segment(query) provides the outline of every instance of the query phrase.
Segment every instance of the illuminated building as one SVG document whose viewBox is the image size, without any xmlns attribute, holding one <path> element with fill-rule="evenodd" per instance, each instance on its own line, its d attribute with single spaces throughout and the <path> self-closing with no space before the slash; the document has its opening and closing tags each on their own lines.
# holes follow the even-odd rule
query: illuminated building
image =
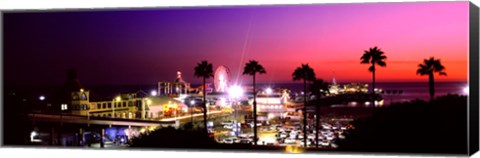
<svg viewBox="0 0 480 158">
<path fill-rule="evenodd" d="M 257 95 L 256 102 L 257 100 L 257 111 L 259 114 L 259 120 L 262 120 L 262 115 L 265 115 L 270 117 L 268 118 L 277 117 L 281 117 L 288 111 L 285 107 L 289 98 L 288 90 L 284 89 L 278 89 L 272 90 L 274 89 L 267 88 L 267 89 L 260 91 Z"/>
<path fill-rule="evenodd" d="M 339 88 L 340 84 L 339 86 L 336 81 L 335 76 L 333 77 L 333 81 L 332 83 L 334 84 L 329 85 L 329 93 L 332 95 L 336 95 L 342 92 L 344 92 Z"/>
<path fill-rule="evenodd" d="M 343 85 L 343 89 L 344 93 L 368 93 L 368 84 L 352 83 L 348 84 Z"/>
<path fill-rule="evenodd" d="M 346 94 L 357 93 L 368 93 L 368 84 L 352 83 L 348 84 L 344 84 L 343 86 L 339 84 L 338 85 L 334 76 L 333 81 L 334 82 L 330 85 L 329 86 L 329 91 L 330 95 Z"/>
<path fill-rule="evenodd" d="M 80 91 L 75 92 L 71 92 L 72 100 L 69 107 L 68 105 L 68 110 L 71 114 L 88 116 L 99 117 L 125 118 L 133 119 L 136 118 L 144 119 L 149 118 L 147 114 L 148 112 L 148 107 L 151 102 L 147 97 L 146 93 L 141 91 L 134 93 L 123 93 L 116 97 L 111 99 L 106 100 L 94 101 L 90 101 L 89 91 L 81 89 Z"/>
<path fill-rule="evenodd" d="M 162 81 L 158 82 L 158 90 L 157 94 L 159 95 L 163 95 L 167 96 L 174 95 L 178 96 L 184 94 L 188 94 L 188 93 L 190 89 L 190 83 L 184 81 L 182 75 L 182 74 L 179 70 L 177 73 L 177 79 L 173 82 Z"/>
</svg>

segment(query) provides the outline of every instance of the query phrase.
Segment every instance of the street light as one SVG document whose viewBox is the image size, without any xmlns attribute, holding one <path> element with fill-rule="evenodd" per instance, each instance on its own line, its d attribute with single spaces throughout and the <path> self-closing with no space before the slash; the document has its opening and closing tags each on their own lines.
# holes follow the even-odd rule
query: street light
<svg viewBox="0 0 480 158">
<path fill-rule="evenodd" d="M 237 85 L 233 85 L 235 86 L 230 87 L 229 92 L 230 97 L 236 100 L 233 100 L 236 102 L 238 98 L 242 96 L 243 94 L 243 89 Z M 239 122 L 237 119 L 236 131 L 235 133 L 238 138 L 239 126 L 238 124 Z M 235 105 L 235 119 L 239 118 L 238 117 L 237 114 L 238 116 L 238 111 L 236 107 L 239 105 Z"/>
<path fill-rule="evenodd" d="M 463 89 L 463 93 L 467 95 L 469 94 L 469 86 L 465 86 Z"/>
<path fill-rule="evenodd" d="M 44 97 L 43 95 L 39 97 L 39 100 L 43 101 L 44 99 L 45 101 L 45 95 Z"/>
<path fill-rule="evenodd" d="M 234 98 L 237 98 L 241 96 L 242 94 L 243 96 L 243 89 L 240 87 L 236 85 L 231 87 L 230 87 L 229 91 L 229 95 Z"/>
<path fill-rule="evenodd" d="M 267 95 L 271 95 L 273 91 L 271 88 L 267 88 L 266 91 Z"/>
<path fill-rule="evenodd" d="M 32 131 L 30 135 L 30 141 L 33 142 L 34 142 L 36 136 L 38 136 L 38 133 L 36 131 Z"/>
<path fill-rule="evenodd" d="M 154 90 L 153 90 L 150 92 L 151 96 L 157 96 L 157 92 Z"/>
</svg>

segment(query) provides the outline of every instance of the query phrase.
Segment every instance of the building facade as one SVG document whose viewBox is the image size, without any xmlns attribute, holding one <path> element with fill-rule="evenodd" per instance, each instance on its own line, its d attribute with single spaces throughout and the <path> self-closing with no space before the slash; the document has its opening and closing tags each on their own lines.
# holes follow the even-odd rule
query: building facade
<svg viewBox="0 0 480 158">
<path fill-rule="evenodd" d="M 71 114 L 95 117 L 108 117 L 113 118 L 136 119 L 146 119 L 150 118 L 148 114 L 149 109 L 148 108 L 151 103 L 150 99 L 138 92 L 136 93 L 123 93 L 114 98 L 110 100 L 96 101 L 90 101 L 89 92 L 82 89 L 79 91 L 71 93 L 71 101 L 70 105 L 62 106 L 62 111 L 69 111 Z"/>
</svg>

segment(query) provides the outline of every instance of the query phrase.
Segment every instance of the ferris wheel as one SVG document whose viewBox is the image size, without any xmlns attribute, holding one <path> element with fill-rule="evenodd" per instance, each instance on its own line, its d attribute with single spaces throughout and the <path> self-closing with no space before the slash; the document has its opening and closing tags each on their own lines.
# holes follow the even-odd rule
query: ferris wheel
<svg viewBox="0 0 480 158">
<path fill-rule="evenodd" d="M 214 77 L 214 81 L 215 91 L 218 92 L 226 92 L 228 89 L 229 84 L 230 80 L 230 73 L 229 69 L 225 66 L 221 65 L 222 66 L 217 67 L 215 71 Z"/>
</svg>

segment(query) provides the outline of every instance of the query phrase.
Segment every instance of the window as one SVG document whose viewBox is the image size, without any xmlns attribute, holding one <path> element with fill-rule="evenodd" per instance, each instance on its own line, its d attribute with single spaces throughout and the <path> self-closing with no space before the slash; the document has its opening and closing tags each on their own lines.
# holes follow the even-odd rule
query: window
<svg viewBox="0 0 480 158">
<path fill-rule="evenodd" d="M 97 105 L 97 109 L 101 109 L 101 104 L 99 102 Z"/>
<path fill-rule="evenodd" d="M 80 96 L 80 100 L 87 100 L 87 98 L 85 93 L 82 93 L 81 98 Z"/>
<path fill-rule="evenodd" d="M 123 107 L 126 107 L 127 103 L 126 105 L 126 102 L 123 102 Z"/>
<path fill-rule="evenodd" d="M 128 104 L 129 108 L 131 106 L 133 106 L 133 102 L 131 101 L 129 101 Z"/>
<path fill-rule="evenodd" d="M 76 94 L 75 93 L 72 97 L 72 100 L 78 100 L 79 98 L 80 97 Z"/>
<path fill-rule="evenodd" d="M 103 103 L 102 106 L 102 108 L 106 108 L 106 103 Z"/>
<path fill-rule="evenodd" d="M 61 104 L 61 110 L 63 111 L 68 110 L 67 104 Z"/>
<path fill-rule="evenodd" d="M 88 110 L 89 109 L 87 105 L 86 104 L 82 104 L 81 106 L 81 110 Z"/>
<path fill-rule="evenodd" d="M 112 108 L 112 104 L 110 103 L 108 103 L 108 108 Z"/>
</svg>

